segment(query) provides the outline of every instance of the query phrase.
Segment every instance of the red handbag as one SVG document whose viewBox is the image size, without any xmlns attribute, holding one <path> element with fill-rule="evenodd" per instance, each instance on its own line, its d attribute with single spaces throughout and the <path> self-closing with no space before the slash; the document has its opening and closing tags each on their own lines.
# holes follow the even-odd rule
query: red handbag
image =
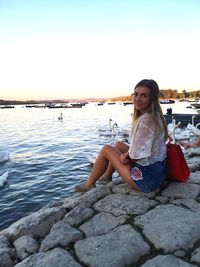
<svg viewBox="0 0 200 267">
<path fill-rule="evenodd" d="M 189 178 L 190 174 L 190 171 L 188 166 L 181 148 L 180 145 L 176 144 L 172 144 L 171 142 L 168 142 L 166 146 L 167 146 L 167 158 L 166 162 L 167 170 L 167 178 L 171 180 L 173 180 L 177 182 L 187 182 Z"/>
</svg>

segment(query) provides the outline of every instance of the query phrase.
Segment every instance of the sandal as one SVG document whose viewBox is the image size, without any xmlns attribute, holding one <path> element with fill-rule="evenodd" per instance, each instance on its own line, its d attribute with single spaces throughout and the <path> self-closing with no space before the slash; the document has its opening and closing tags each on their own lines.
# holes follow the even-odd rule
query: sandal
<svg viewBox="0 0 200 267">
<path fill-rule="evenodd" d="M 104 185 L 112 181 L 112 177 L 105 177 L 104 176 L 100 177 L 100 179 L 96 182 L 99 184 Z"/>
<path fill-rule="evenodd" d="M 87 187 L 86 188 L 85 183 L 81 183 L 81 184 L 75 186 L 74 190 L 76 191 L 74 192 L 86 192 L 95 187 L 95 185 L 89 186 L 91 187 Z"/>
</svg>

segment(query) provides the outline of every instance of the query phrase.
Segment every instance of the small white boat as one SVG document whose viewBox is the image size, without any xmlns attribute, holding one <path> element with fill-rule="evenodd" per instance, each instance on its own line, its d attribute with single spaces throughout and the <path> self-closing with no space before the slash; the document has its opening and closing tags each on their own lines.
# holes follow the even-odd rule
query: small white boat
<svg viewBox="0 0 200 267">
<path fill-rule="evenodd" d="M 162 100 L 161 99 L 160 104 L 171 104 L 175 103 L 175 100 L 169 99 L 165 99 L 167 100 Z"/>
</svg>

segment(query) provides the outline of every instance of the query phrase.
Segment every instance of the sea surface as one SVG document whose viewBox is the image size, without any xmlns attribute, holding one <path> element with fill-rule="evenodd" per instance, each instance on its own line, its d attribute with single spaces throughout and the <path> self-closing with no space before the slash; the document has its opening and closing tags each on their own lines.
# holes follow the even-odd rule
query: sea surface
<svg viewBox="0 0 200 267">
<path fill-rule="evenodd" d="M 110 117 L 120 127 L 124 129 L 130 129 L 131 119 L 132 105 L 125 106 L 119 103 L 112 105 L 105 104 L 102 106 L 98 106 L 94 103 L 90 103 L 82 108 L 62 109 L 36 108 L 27 108 L 24 106 L 16 106 L 10 109 L 0 109 L 0 153 L 3 151 L 8 151 L 10 156 L 9 160 L 0 164 L 0 177 L 5 171 L 9 172 L 7 182 L 4 186 L 0 187 L 0 230 L 4 229 L 16 221 L 50 203 L 68 197 L 74 193 L 74 186 L 82 181 L 86 180 L 91 170 L 91 166 L 87 156 L 94 153 L 98 152 L 104 144 L 112 144 L 117 140 L 123 140 L 123 135 L 117 135 L 114 137 L 108 137 L 100 136 L 98 129 L 104 126 L 108 127 Z M 167 104 L 162 105 L 164 114 L 167 108 L 172 107 L 174 113 L 195 113 L 195 110 L 187 109 L 188 103 L 183 103 Z M 61 112 L 63 115 L 63 121 L 57 120 Z"/>
</svg>

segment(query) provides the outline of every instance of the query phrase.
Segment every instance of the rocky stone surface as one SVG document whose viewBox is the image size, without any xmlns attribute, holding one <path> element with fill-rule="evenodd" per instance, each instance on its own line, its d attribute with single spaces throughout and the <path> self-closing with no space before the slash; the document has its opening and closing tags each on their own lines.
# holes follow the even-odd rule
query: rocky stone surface
<svg viewBox="0 0 200 267">
<path fill-rule="evenodd" d="M 123 225 L 109 232 L 105 235 L 97 236 L 90 237 L 83 240 L 78 241 L 75 245 L 75 250 L 77 255 L 81 262 L 87 265 L 92 266 L 100 267 L 105 266 L 105 267 L 110 266 L 120 267 L 121 266 L 127 266 L 127 265 L 138 261 L 139 258 L 146 255 L 150 252 L 150 247 L 143 239 L 140 233 L 135 230 L 129 225 Z"/>
<path fill-rule="evenodd" d="M 97 187 L 83 194 L 77 193 L 70 197 L 54 203 L 50 203 L 36 212 L 16 222 L 6 229 L 0 232 L 0 267 L 66 267 L 87 266 L 122 267 L 126 266 L 143 267 L 200 267 L 200 157 L 193 157 L 191 152 L 186 158 L 191 170 L 190 180 L 186 183 L 166 182 L 162 187 L 155 191 L 147 194 L 133 190 L 119 178 L 106 185 Z"/>
<path fill-rule="evenodd" d="M 15 245 L 17 257 L 21 260 L 22 260 L 31 255 L 32 254 L 37 253 L 39 249 L 39 242 L 30 236 L 26 235 L 19 238 L 14 242 L 14 247 Z"/>
</svg>

